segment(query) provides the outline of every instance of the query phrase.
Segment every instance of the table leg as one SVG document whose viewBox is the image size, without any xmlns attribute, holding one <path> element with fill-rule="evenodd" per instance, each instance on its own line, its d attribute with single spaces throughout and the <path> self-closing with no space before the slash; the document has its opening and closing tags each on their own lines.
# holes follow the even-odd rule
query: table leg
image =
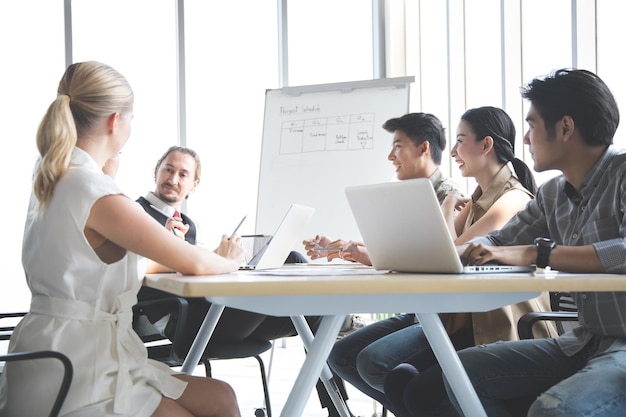
<svg viewBox="0 0 626 417">
<path fill-rule="evenodd" d="M 466 417 L 487 417 L 483 407 L 476 394 L 444 327 L 437 313 L 422 313 L 417 315 L 425 334 L 455 396 Z"/>
<path fill-rule="evenodd" d="M 183 373 L 191 374 L 195 368 L 197 366 L 213 332 L 225 307 L 214 303 L 212 303 L 194 340 L 185 358 L 181 369 Z"/>
<path fill-rule="evenodd" d="M 345 417 L 349 417 L 351 416 L 350 412 L 340 391 L 333 378 L 331 371 L 325 360 L 320 376 L 325 388 L 339 413 L 340 416 Z M 303 316 L 292 316 L 291 318 L 298 333 L 302 340 L 305 347 L 308 351 L 310 346 L 314 339 L 313 334 L 308 324 Z M 346 316 L 343 316 L 344 322 Z"/>
<path fill-rule="evenodd" d="M 306 357 L 285 404 L 281 412 L 281 417 L 297 417 L 302 415 L 307 400 L 315 385 L 316 381 L 320 375 L 327 358 L 345 319 L 344 315 L 337 316 L 324 316 L 312 342 L 308 347 Z M 295 327 L 301 324 L 296 325 L 297 319 L 293 322 Z"/>
</svg>

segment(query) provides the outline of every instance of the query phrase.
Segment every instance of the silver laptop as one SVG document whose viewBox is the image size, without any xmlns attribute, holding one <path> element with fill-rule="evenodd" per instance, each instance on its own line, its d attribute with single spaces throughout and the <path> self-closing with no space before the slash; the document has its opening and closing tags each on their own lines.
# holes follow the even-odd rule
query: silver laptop
<svg viewBox="0 0 626 417">
<path fill-rule="evenodd" d="M 314 212 L 313 208 L 297 204 L 292 204 L 283 218 L 275 233 L 271 236 L 246 264 L 239 268 L 243 270 L 258 270 L 273 269 L 282 267 L 286 259 L 298 240 L 303 238 L 303 234 Z"/>
<path fill-rule="evenodd" d="M 536 268 L 530 266 L 490 265 L 474 266 L 463 266 L 457 253 L 431 182 L 427 179 L 413 179 L 395 182 L 349 187 L 345 191 L 348 201 L 373 265 L 378 270 L 391 270 L 401 272 L 436 273 L 488 273 L 531 272 Z"/>
</svg>

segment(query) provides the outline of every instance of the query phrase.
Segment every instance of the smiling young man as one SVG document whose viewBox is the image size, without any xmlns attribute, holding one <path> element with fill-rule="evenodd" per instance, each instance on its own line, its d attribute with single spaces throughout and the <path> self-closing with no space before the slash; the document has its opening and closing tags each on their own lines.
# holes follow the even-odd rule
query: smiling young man
<svg viewBox="0 0 626 417">
<path fill-rule="evenodd" d="M 544 77 L 533 79 L 521 93 L 531 104 L 527 117 L 529 128 L 523 140 L 529 146 L 537 172 L 556 168 L 563 174 L 541 185 L 535 199 L 502 229 L 458 248 L 464 263 L 478 265 L 493 261 L 516 265 L 535 265 L 573 273 L 626 273 L 626 153 L 611 146 L 619 121 L 619 111 L 612 93 L 600 78 L 588 71 L 562 69 Z M 492 344 L 464 350 L 458 354 L 489 416 L 506 417 L 522 412 L 530 416 L 626 416 L 626 293 L 622 292 L 572 293 L 578 307 L 580 327 L 554 339 L 536 339 Z"/>
<path fill-rule="evenodd" d="M 394 411 L 383 392 L 384 377 L 396 366 L 414 353 L 415 341 L 423 337 L 420 329 L 408 330 L 415 325 L 415 314 L 399 314 L 389 318 L 374 322 L 347 335 L 335 343 L 328 360 L 330 367 L 340 376 L 358 389 L 382 404 L 389 410 Z M 441 204 L 448 193 L 459 187 L 442 173 L 439 167 L 447 143 L 445 129 L 438 118 L 429 113 L 410 113 L 399 117 L 387 120 L 382 126 L 387 132 L 394 134 L 388 159 L 394 165 L 397 179 L 404 180 L 419 178 L 429 178 Z M 317 236 L 328 240 L 322 241 L 314 239 L 304 242 L 307 254 L 313 258 L 325 256 L 324 252 L 317 252 L 321 256 L 315 256 L 314 248 L 316 244 L 326 245 L 331 241 L 323 236 Z M 362 246 L 364 257 L 356 260 L 363 263 L 370 264 L 366 248 Z"/>
<path fill-rule="evenodd" d="M 424 113 L 409 113 L 397 118 L 388 119 L 382 127 L 393 135 L 392 149 L 388 155 L 389 159 L 395 167 L 397 180 L 402 180 L 420 178 L 429 178 L 435 190 L 440 204 L 450 191 L 458 187 L 449 179 L 445 177 L 439 168 L 442 160 L 442 155 L 446 145 L 445 131 L 439 119 L 432 114 Z"/>
</svg>

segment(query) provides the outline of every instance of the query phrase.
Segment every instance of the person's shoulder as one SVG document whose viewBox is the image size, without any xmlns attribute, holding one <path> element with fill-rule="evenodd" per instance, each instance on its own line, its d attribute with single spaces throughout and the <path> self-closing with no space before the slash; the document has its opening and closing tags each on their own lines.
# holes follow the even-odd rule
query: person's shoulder
<svg viewBox="0 0 626 417">
<path fill-rule="evenodd" d="M 616 149 L 611 153 L 609 162 L 610 166 L 622 171 L 626 171 L 626 147 L 621 149 Z"/>
<path fill-rule="evenodd" d="M 435 185 L 435 189 L 446 193 L 446 194 L 454 190 L 460 190 L 461 188 L 459 184 L 457 183 L 452 179 L 447 177 L 443 177 L 439 183 Z"/>
<path fill-rule="evenodd" d="M 609 150 L 602 160 L 595 168 L 595 173 L 590 181 L 601 186 L 608 190 L 617 187 L 624 188 L 626 185 L 626 149 L 609 149 Z"/>
<path fill-rule="evenodd" d="M 440 204 L 442 204 L 447 195 L 455 190 L 461 190 L 460 186 L 453 181 L 449 178 L 445 177 L 441 177 L 440 180 L 433 184 L 434 189 L 438 200 Z"/>
<path fill-rule="evenodd" d="M 91 169 L 88 167 L 83 167 L 80 166 L 76 167 L 70 167 L 63 176 L 60 182 L 67 184 L 69 187 L 84 188 L 88 189 L 93 188 L 105 188 L 118 189 L 118 188 L 113 179 L 105 174 L 101 171 Z"/>
<path fill-rule="evenodd" d="M 509 193 L 513 192 L 515 194 L 523 195 L 531 199 L 535 197 L 533 192 L 527 189 L 519 180 L 516 176 L 512 175 L 507 180 L 503 189 L 503 193 Z"/>
<path fill-rule="evenodd" d="M 564 187 L 567 182 L 563 174 L 559 174 L 555 176 L 546 180 L 541 184 L 539 186 L 536 195 L 542 194 L 549 193 L 553 194 L 559 189 Z"/>
<path fill-rule="evenodd" d="M 111 178 L 100 171 L 80 168 L 70 168 L 63 176 L 56 186 L 54 194 L 57 200 L 68 206 L 92 206 L 98 200 L 105 196 L 123 194 L 121 190 Z"/>
</svg>

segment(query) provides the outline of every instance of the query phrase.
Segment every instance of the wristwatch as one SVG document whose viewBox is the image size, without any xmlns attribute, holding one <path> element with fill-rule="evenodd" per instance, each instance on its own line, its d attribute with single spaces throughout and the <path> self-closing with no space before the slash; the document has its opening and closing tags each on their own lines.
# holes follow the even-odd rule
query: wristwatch
<svg viewBox="0 0 626 417">
<path fill-rule="evenodd" d="M 534 243 L 537 248 L 537 255 L 536 266 L 540 268 L 546 268 L 549 264 L 549 258 L 552 250 L 556 247 L 556 243 L 552 240 L 548 238 L 539 237 L 534 240 Z"/>
</svg>

